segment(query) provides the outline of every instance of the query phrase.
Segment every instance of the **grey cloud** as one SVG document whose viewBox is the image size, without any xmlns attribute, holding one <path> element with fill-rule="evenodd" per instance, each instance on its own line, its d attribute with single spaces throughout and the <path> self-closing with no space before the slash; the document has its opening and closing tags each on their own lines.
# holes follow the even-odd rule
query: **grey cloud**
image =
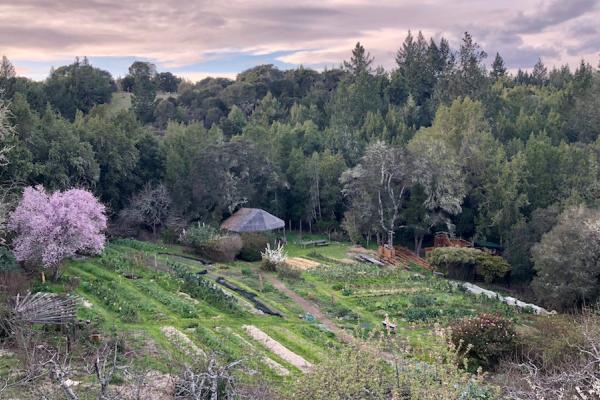
<svg viewBox="0 0 600 400">
<path fill-rule="evenodd" d="M 598 5 L 598 0 L 553 0 L 546 6 L 532 14 L 527 14 L 521 13 L 507 24 L 516 32 L 525 33 L 537 32 L 549 27 L 577 18 L 594 9 Z"/>
</svg>

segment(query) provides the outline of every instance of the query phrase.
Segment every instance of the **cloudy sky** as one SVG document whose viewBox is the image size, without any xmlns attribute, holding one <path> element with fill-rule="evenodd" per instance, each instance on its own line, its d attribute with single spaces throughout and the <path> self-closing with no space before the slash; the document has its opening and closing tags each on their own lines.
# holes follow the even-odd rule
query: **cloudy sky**
<svg viewBox="0 0 600 400">
<path fill-rule="evenodd" d="M 427 36 L 447 38 L 457 46 L 464 31 L 469 31 L 490 55 L 500 52 L 510 68 L 530 68 L 540 56 L 547 65 L 577 64 L 582 57 L 596 66 L 600 58 L 600 0 L 320 0 L 86 0 L 0 0 L 0 54 L 6 54 L 16 66 L 18 73 L 36 79 L 45 79 L 50 68 L 72 62 L 75 56 L 88 56 L 93 65 L 109 70 L 116 76 L 125 75 L 129 65 L 136 59 L 153 61 L 160 71 L 168 70 L 195 81 L 208 75 L 234 77 L 236 73 L 258 64 L 271 63 L 283 68 L 291 68 L 301 64 L 318 69 L 337 65 L 346 58 L 356 41 L 361 41 L 376 59 L 376 64 L 389 68 L 393 67 L 393 59 L 408 30 L 421 31 Z"/>
</svg>

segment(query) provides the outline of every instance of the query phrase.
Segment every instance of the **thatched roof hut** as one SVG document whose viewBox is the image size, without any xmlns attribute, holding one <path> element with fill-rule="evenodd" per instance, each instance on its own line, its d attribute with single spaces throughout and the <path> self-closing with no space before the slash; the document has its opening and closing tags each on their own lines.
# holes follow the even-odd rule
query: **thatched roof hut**
<svg viewBox="0 0 600 400">
<path fill-rule="evenodd" d="M 284 221 L 261 209 L 251 208 L 241 208 L 221 224 L 221 229 L 233 232 L 241 233 L 244 232 L 260 232 L 281 229 L 285 227 Z"/>
</svg>

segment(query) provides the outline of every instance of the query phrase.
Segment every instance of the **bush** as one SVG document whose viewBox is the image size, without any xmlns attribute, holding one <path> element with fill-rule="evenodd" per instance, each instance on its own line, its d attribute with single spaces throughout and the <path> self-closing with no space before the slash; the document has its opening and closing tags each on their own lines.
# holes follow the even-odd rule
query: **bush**
<svg viewBox="0 0 600 400">
<path fill-rule="evenodd" d="M 20 271 L 20 268 L 16 260 L 14 255 L 11 250 L 6 247 L 2 246 L 0 248 L 0 272 L 15 271 Z"/>
<path fill-rule="evenodd" d="M 480 314 L 479 316 L 463 319 L 451 326 L 452 336 L 452 341 L 456 347 L 460 347 L 465 351 L 465 355 L 470 361 L 468 366 L 476 368 L 480 366 L 489 369 L 494 368 L 502 357 L 506 355 L 515 349 L 516 341 L 516 335 L 513 324 L 511 321 L 499 315 L 493 314 Z"/>
<path fill-rule="evenodd" d="M 278 268 L 278 264 L 268 259 L 264 258 L 261 262 L 260 269 L 267 272 L 276 272 Z"/>
<path fill-rule="evenodd" d="M 482 279 L 488 283 L 504 278 L 511 270 L 510 265 L 501 257 L 492 255 L 484 251 L 473 248 L 447 247 L 433 249 L 428 256 L 428 260 L 431 265 L 451 278 L 465 280 L 469 280 Z"/>
<path fill-rule="evenodd" d="M 183 230 L 179 238 L 179 242 L 187 246 L 192 247 L 197 254 L 216 262 L 232 262 L 242 249 L 242 239 L 237 235 L 222 235 L 219 230 L 209 225 L 203 223 L 200 223 L 187 229 Z"/>
<path fill-rule="evenodd" d="M 265 271 L 273 272 L 277 271 L 279 266 L 285 264 L 287 257 L 282 244 L 278 244 L 278 246 L 272 249 L 269 243 L 265 250 L 261 254 L 262 258 L 261 269 Z"/>
<path fill-rule="evenodd" d="M 179 243 L 195 248 L 217 239 L 221 237 L 219 230 L 209 225 L 202 223 L 197 223 L 197 224 L 188 228 L 182 231 L 179 237 Z"/>
<path fill-rule="evenodd" d="M 9 271 L 0 271 L 0 300 L 9 298 L 14 296 L 19 293 L 24 294 L 28 291 L 31 283 L 29 279 L 25 274 L 18 270 L 13 270 Z"/>
<path fill-rule="evenodd" d="M 179 240 L 179 238 L 181 234 L 181 230 L 179 226 L 173 225 L 168 225 L 162 230 L 161 235 L 162 239 L 164 243 L 171 244 L 176 244 Z"/>
<path fill-rule="evenodd" d="M 236 257 L 239 253 L 242 247 L 242 243 L 241 238 L 237 235 L 227 235 L 211 241 L 197 247 L 195 249 L 198 254 L 211 260 L 217 262 L 229 262 L 234 261 Z"/>
<path fill-rule="evenodd" d="M 403 316 L 407 321 L 411 322 L 426 321 L 435 319 L 440 317 L 441 313 L 439 309 L 419 307 L 410 308 L 403 312 Z"/>
<path fill-rule="evenodd" d="M 533 363 L 544 372 L 559 372 L 564 365 L 576 362 L 580 358 L 579 349 L 584 347 L 584 337 L 572 317 L 561 315 L 553 315 L 547 317 L 535 319 L 532 325 L 519 331 L 518 340 L 518 359 L 522 362 L 529 362 Z"/>
<path fill-rule="evenodd" d="M 482 277 L 485 282 L 490 283 L 505 278 L 511 270 L 510 265 L 501 257 L 492 255 L 486 252 L 481 252 L 477 259 L 478 263 L 475 270 L 477 276 Z"/>
<path fill-rule="evenodd" d="M 258 233 L 243 233 L 241 236 L 242 243 L 243 245 L 238 257 L 244 261 L 253 262 L 260 261 L 262 258 L 261 254 L 265 249 L 268 243 L 270 243 L 270 238 L 266 234 Z"/>
<path fill-rule="evenodd" d="M 283 279 L 298 280 L 300 280 L 302 276 L 302 271 L 299 269 L 289 265 L 290 264 L 284 263 L 276 267 L 277 268 L 278 276 Z"/>
</svg>

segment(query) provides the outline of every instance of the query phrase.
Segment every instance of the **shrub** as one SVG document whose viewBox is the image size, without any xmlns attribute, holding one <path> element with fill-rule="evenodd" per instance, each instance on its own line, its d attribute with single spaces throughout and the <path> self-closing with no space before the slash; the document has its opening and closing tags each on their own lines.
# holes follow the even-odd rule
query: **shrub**
<svg viewBox="0 0 600 400">
<path fill-rule="evenodd" d="M 253 262 L 260 261 L 262 257 L 261 254 L 265 249 L 267 245 L 270 241 L 269 237 L 265 234 L 259 233 L 242 233 L 241 236 L 242 243 L 243 245 L 238 257 L 245 261 Z"/>
<path fill-rule="evenodd" d="M 478 263 L 477 263 L 475 271 L 477 276 L 482 277 L 487 284 L 504 278 L 511 270 L 510 265 L 501 257 L 492 255 L 486 252 L 482 252 L 477 258 Z"/>
<path fill-rule="evenodd" d="M 469 365 L 472 367 L 482 367 L 490 369 L 496 366 L 500 359 L 515 349 L 516 339 L 516 335 L 513 324 L 511 321 L 499 315 L 493 314 L 480 314 L 479 316 L 463 319 L 453 324 L 451 328 L 452 334 L 452 341 L 455 346 L 465 349 L 465 355 L 470 361 Z"/>
<path fill-rule="evenodd" d="M 482 279 L 489 283 L 505 277 L 511 270 L 510 265 L 501 257 L 492 255 L 484 251 L 473 248 L 447 247 L 433 249 L 428 256 L 428 260 L 431 265 L 451 278 L 465 280 L 474 280 L 477 278 Z"/>
<path fill-rule="evenodd" d="M 283 279 L 296 280 L 300 280 L 302 277 L 302 272 L 301 270 L 290 265 L 286 263 L 284 263 L 277 266 L 277 268 L 278 276 Z"/>
<path fill-rule="evenodd" d="M 171 244 L 176 244 L 179 240 L 179 238 L 181 233 L 181 229 L 179 226 L 175 225 L 168 225 L 163 228 L 163 229 L 161 233 L 161 237 L 164 243 Z"/>
<path fill-rule="evenodd" d="M 576 362 L 581 356 L 578 350 L 584 346 L 584 337 L 572 317 L 561 315 L 553 315 L 547 317 L 535 319 L 529 327 L 519 330 L 518 339 L 518 355 L 519 361 L 533 363 L 544 372 L 560 371 L 562 367 L 567 364 Z"/>
<path fill-rule="evenodd" d="M 0 271 L 0 299 L 4 298 L 4 299 L 12 297 L 19 293 L 23 294 L 27 292 L 30 286 L 30 282 L 29 278 L 25 274 L 18 270 L 13 270 L 9 271 Z"/>
<path fill-rule="evenodd" d="M 233 261 L 240 251 L 242 247 L 242 241 L 239 235 L 222 235 L 219 230 L 209 225 L 202 223 L 198 224 L 182 231 L 179 240 L 182 244 L 192 247 L 197 254 L 216 262 L 229 262 Z"/>
<path fill-rule="evenodd" d="M 439 309 L 420 307 L 416 307 L 414 308 L 410 308 L 403 312 L 403 316 L 408 322 L 426 321 L 438 318 L 442 315 Z"/>
<path fill-rule="evenodd" d="M 183 230 L 179 237 L 179 243 L 195 248 L 217 239 L 221 237 L 219 230 L 209 225 L 200 222 L 195 225 Z"/>
<path fill-rule="evenodd" d="M 242 243 L 241 238 L 237 235 L 226 235 L 228 236 L 223 236 L 199 246 L 195 248 L 196 252 L 200 255 L 216 262 L 229 262 L 234 261 L 236 257 L 239 253 L 242 247 Z"/>
<path fill-rule="evenodd" d="M 19 265 L 18 265 L 15 257 L 11 250 L 6 247 L 2 246 L 0 248 L 0 272 L 15 271 L 19 271 L 20 269 Z"/>
<path fill-rule="evenodd" d="M 271 248 L 270 244 L 268 244 L 264 252 L 261 253 L 262 258 L 261 269 L 272 272 L 277 271 L 278 267 L 286 262 L 287 256 L 285 252 L 282 244 L 280 243 L 275 248 Z"/>
</svg>

